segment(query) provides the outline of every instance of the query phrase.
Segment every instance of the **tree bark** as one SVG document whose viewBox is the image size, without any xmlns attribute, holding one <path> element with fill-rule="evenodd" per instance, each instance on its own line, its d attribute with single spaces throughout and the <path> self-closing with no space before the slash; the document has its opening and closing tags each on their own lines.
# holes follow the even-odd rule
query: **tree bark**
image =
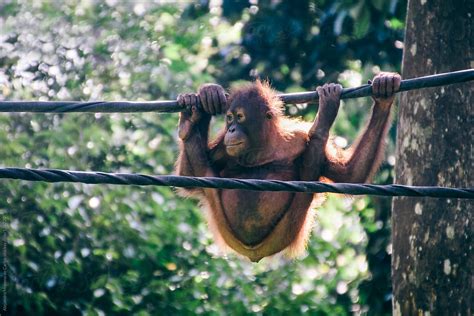
<svg viewBox="0 0 474 316">
<path fill-rule="evenodd" d="M 402 197 L 393 199 L 392 226 L 393 253 L 392 258 L 393 307 L 394 315 L 472 315 L 474 298 L 474 260 L 473 255 L 474 201 L 458 199 L 412 198 Z M 400 101 L 397 142 L 396 184 L 460 187 L 474 187 L 474 152 L 473 148 L 474 130 L 474 86 L 472 82 L 436 88 L 424 89 L 402 93 Z M 403 79 L 470 68 L 474 68 L 474 0 L 409 0 L 406 25 L 405 46 L 402 69 Z"/>
</svg>

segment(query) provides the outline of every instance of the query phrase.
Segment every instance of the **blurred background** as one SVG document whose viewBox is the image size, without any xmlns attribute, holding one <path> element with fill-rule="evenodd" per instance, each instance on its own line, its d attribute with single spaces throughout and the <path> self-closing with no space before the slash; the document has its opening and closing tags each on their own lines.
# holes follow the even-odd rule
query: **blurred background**
<svg viewBox="0 0 474 316">
<path fill-rule="evenodd" d="M 298 261 L 277 257 L 253 264 L 234 255 L 222 257 L 213 243 L 196 201 L 179 198 L 171 188 L 68 184 L 51 184 L 1 180 L 0 185 L 0 212 L 2 223 L 4 273 L 8 273 L 6 293 L 7 313 L 13 315 L 96 315 L 135 314 L 140 315 L 309 314 L 316 315 L 391 315 L 390 253 L 390 199 L 330 195 L 324 205 L 317 210 L 317 221 L 305 256 Z M 359 86 L 380 71 L 400 71 L 406 0 L 284 1 L 122 1 L 118 0 L 50 1 L 19 1 L 1 0 L 0 5 L 0 100 L 142 100 L 175 99 L 178 93 L 195 91 L 202 83 L 215 82 L 227 88 L 241 81 L 267 77 L 275 89 L 284 92 L 306 91 L 327 82 L 340 82 L 346 87 Z M 177 156 L 177 114 L 16 114 L 0 114 L 0 166 L 170 174 Z M 370 97 L 344 102 L 333 129 L 339 145 L 348 147 L 365 123 L 371 104 Z M 395 123 L 391 130 L 384 162 L 374 182 L 380 184 L 393 182 Z M 318 105 L 287 106 L 287 114 L 313 121 Z"/>
</svg>

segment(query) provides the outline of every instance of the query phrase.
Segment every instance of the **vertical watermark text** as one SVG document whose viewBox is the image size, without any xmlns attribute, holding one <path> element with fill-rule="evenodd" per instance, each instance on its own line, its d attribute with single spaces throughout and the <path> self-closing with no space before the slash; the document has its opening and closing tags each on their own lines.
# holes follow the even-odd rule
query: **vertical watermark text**
<svg viewBox="0 0 474 316">
<path fill-rule="evenodd" d="M 2 277 L 3 275 L 2 282 L 2 311 L 1 315 L 6 314 L 7 310 L 7 297 L 8 275 L 8 269 L 7 248 L 8 236 L 9 220 L 8 215 L 2 214 L 1 217 L 1 224 L 2 246 Z"/>
</svg>

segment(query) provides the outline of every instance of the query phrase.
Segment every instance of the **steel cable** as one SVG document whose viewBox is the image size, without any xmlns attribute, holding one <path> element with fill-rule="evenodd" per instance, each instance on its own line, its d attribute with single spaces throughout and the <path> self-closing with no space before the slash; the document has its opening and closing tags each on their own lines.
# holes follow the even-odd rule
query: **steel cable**
<svg viewBox="0 0 474 316">
<path fill-rule="evenodd" d="M 0 168 L 0 179 L 12 179 L 32 181 L 55 182 L 70 182 L 90 184 L 105 184 L 149 186 L 147 185 L 192 188 L 237 189 L 261 191 L 281 191 L 315 193 L 327 192 L 354 195 L 401 196 L 422 197 L 457 198 L 474 199 L 474 188 L 452 188 L 432 186 L 410 186 L 394 184 L 390 185 L 359 184 L 351 183 L 327 183 L 316 181 L 291 181 L 244 179 L 235 179 L 211 177 L 193 177 L 168 175 L 162 176 L 153 176 L 141 174 L 70 171 L 66 170 L 52 169 L 4 168 Z"/>
</svg>

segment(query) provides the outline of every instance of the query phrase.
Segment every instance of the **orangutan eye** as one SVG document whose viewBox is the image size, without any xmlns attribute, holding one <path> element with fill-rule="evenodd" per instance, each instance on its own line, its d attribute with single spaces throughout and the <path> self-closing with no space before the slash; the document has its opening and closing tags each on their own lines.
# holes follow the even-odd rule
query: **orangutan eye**
<svg viewBox="0 0 474 316">
<path fill-rule="evenodd" d="M 237 120 L 238 122 L 242 122 L 244 118 L 243 114 L 239 113 L 237 115 Z"/>
<path fill-rule="evenodd" d="M 266 114 L 266 118 L 269 120 L 270 120 L 274 117 L 273 116 L 271 112 L 267 112 Z"/>
<path fill-rule="evenodd" d="M 231 114 L 227 114 L 226 119 L 228 123 L 232 122 L 233 118 L 233 115 Z"/>
</svg>

